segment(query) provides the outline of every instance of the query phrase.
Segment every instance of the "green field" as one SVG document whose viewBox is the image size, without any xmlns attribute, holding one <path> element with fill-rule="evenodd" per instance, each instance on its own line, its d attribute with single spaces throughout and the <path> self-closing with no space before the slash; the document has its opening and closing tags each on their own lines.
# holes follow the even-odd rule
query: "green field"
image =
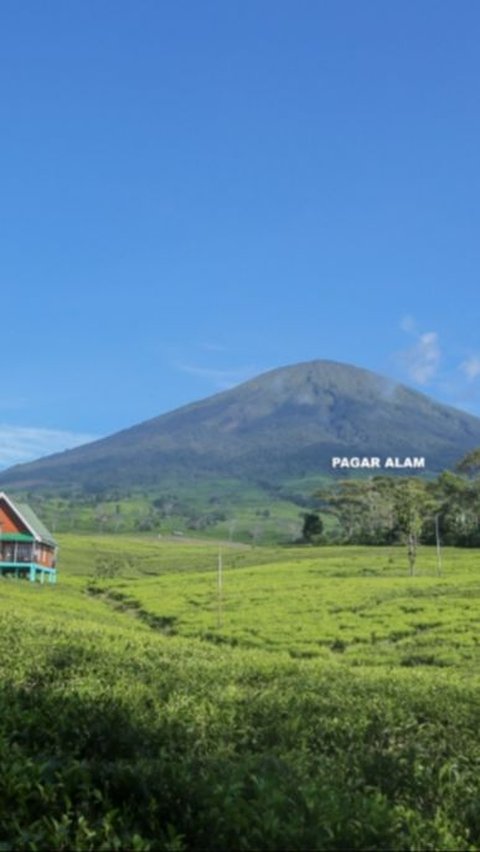
<svg viewBox="0 0 480 852">
<path fill-rule="evenodd" d="M 21 499 L 29 503 L 55 535 L 63 532 L 121 534 L 148 532 L 152 534 L 170 535 L 174 532 L 236 542 L 269 544 L 278 543 L 290 543 L 300 536 L 303 522 L 302 514 L 306 508 L 317 506 L 312 494 L 326 479 L 320 476 L 301 480 L 286 481 L 282 486 L 251 484 L 237 479 L 219 478 L 164 481 L 161 489 L 148 489 L 134 488 L 126 492 L 114 488 L 88 492 L 64 490 L 58 493 L 18 492 Z M 325 517 L 327 529 L 332 525 L 331 518 Z"/>
<path fill-rule="evenodd" d="M 434 549 L 420 549 L 416 575 L 410 577 L 403 548 L 275 548 L 222 545 L 222 590 L 218 586 L 218 544 L 143 537 L 60 535 L 59 581 L 56 587 L 6 579 L 0 581 L 2 636 L 0 703 L 0 850 L 89 849 L 185 850 L 480 849 L 479 552 L 444 549 L 440 575 Z"/>
</svg>

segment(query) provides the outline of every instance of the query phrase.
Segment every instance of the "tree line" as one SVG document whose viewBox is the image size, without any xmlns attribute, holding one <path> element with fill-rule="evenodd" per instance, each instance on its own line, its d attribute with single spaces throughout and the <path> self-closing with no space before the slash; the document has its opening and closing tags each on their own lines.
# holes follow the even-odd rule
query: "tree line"
<svg viewBox="0 0 480 852">
<path fill-rule="evenodd" d="M 376 476 L 366 479 L 345 479 L 326 486 L 315 493 L 319 513 L 334 518 L 334 524 L 324 524 L 319 514 L 309 512 L 304 514 L 303 541 L 311 543 L 333 543 L 382 545 L 406 542 L 409 550 L 409 558 L 414 565 L 416 548 L 419 543 L 434 544 L 441 540 L 442 544 L 463 547 L 480 547 L 480 448 L 466 455 L 452 471 L 444 471 L 432 480 L 409 477 Z"/>
</svg>

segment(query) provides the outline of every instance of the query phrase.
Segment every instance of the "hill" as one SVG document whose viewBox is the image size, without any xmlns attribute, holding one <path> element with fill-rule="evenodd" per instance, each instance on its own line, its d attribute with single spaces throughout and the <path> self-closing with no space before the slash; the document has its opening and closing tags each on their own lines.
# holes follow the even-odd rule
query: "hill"
<svg viewBox="0 0 480 852">
<path fill-rule="evenodd" d="M 0 476 L 0 486 L 30 488 L 96 484 L 108 487 L 156 486 L 171 478 L 194 480 L 229 477 L 251 482 L 279 483 L 285 480 L 329 472 L 331 456 L 425 456 L 429 472 L 436 472 L 450 465 L 469 450 L 480 444 L 480 419 L 439 403 L 424 395 L 367 370 L 330 361 L 319 360 L 272 370 L 234 388 L 149 420 L 95 442 L 4 471 Z"/>
</svg>

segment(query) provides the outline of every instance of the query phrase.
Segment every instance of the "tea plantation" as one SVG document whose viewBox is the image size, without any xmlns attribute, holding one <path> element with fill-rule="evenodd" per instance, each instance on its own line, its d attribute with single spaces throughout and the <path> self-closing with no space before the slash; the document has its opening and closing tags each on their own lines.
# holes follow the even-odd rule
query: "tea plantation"
<svg viewBox="0 0 480 852">
<path fill-rule="evenodd" d="M 420 551 L 417 574 L 410 577 L 402 548 L 256 548 L 224 546 L 218 587 L 218 548 L 210 544 L 123 537 L 62 535 L 57 587 L 5 579 L 0 582 L 1 653 L 0 658 L 0 850 L 233 850 L 480 850 L 480 765 L 479 636 L 480 557 L 476 551 L 445 550 L 440 574 L 433 549 Z"/>
</svg>

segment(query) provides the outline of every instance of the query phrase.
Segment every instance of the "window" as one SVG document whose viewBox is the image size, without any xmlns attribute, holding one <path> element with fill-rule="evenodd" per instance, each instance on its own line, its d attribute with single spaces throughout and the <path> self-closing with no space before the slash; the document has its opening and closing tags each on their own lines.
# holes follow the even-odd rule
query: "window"
<svg viewBox="0 0 480 852">
<path fill-rule="evenodd" d="M 17 543 L 17 562 L 30 562 L 32 558 L 32 544 L 28 543 Z"/>
</svg>

